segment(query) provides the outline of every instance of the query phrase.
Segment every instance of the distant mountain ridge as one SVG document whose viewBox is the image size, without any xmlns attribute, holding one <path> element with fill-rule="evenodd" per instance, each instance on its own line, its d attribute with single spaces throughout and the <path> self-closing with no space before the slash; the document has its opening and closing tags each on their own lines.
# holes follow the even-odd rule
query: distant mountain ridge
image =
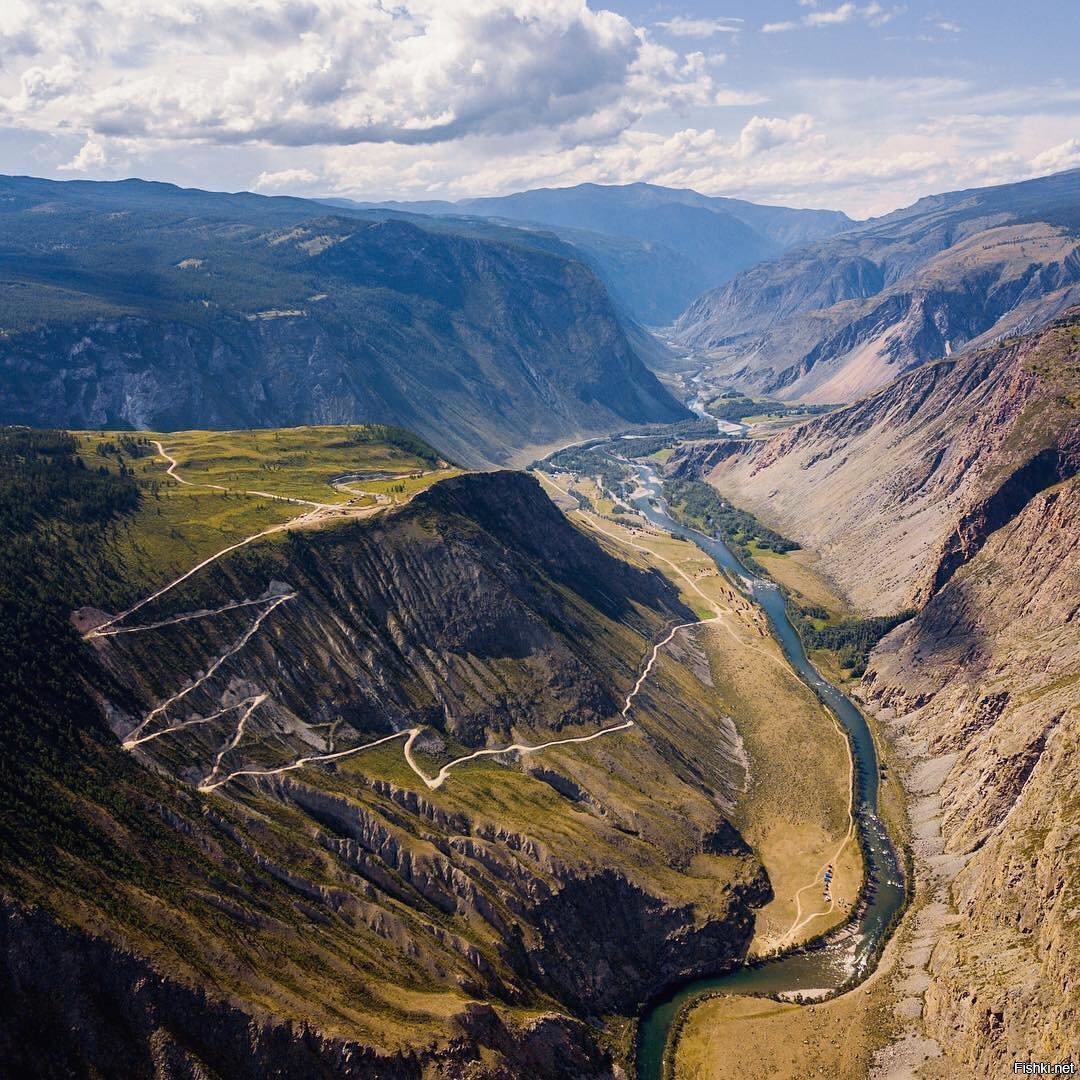
<svg viewBox="0 0 1080 1080">
<path fill-rule="evenodd" d="M 827 237 L 851 228 L 855 223 L 842 212 L 762 205 L 738 199 L 706 196 L 689 189 L 673 189 L 642 183 L 623 185 L 583 184 L 566 188 L 543 188 L 502 196 L 446 201 L 356 203 L 342 199 L 326 199 L 327 204 L 445 216 L 471 216 L 550 229 L 571 246 L 601 275 L 613 295 L 635 320 L 653 324 L 670 323 L 702 290 L 719 285 L 740 270 L 777 255 L 793 245 Z"/>
<path fill-rule="evenodd" d="M 630 424 L 676 420 L 689 415 L 642 364 L 603 285 L 570 248 L 555 238 L 475 221 L 451 223 L 419 216 L 339 209 L 300 199 L 211 193 L 142 182 L 63 182 L 0 177 L 0 371 L 0 421 L 35 425 L 181 428 L 270 426 L 369 420 L 407 425 L 462 464 L 504 463 L 524 449 Z"/>
<path fill-rule="evenodd" d="M 907 208 L 859 225 L 839 236 L 799 247 L 772 261 L 760 263 L 695 300 L 676 322 L 676 341 L 717 360 L 716 374 L 743 388 L 783 398 L 823 402 L 853 401 L 909 368 L 967 346 L 988 344 L 1006 334 L 1036 329 L 1080 300 L 1080 169 L 1025 182 L 927 197 Z"/>
</svg>

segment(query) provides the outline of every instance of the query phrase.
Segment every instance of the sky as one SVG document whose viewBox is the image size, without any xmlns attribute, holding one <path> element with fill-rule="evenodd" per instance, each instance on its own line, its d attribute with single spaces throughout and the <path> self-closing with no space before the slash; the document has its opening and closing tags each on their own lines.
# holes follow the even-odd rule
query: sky
<svg viewBox="0 0 1080 1080">
<path fill-rule="evenodd" d="M 885 0 L 769 0 L 733 3 L 552 0 L 4 0 L 0 7 L 0 172 L 73 179 L 146 178 L 211 189 L 363 199 L 454 199 L 540 187 L 641 181 L 786 205 L 836 208 L 858 217 L 883 213 L 931 193 L 1004 182 L 1080 166 L 1080 0 L 889 2 Z"/>
</svg>

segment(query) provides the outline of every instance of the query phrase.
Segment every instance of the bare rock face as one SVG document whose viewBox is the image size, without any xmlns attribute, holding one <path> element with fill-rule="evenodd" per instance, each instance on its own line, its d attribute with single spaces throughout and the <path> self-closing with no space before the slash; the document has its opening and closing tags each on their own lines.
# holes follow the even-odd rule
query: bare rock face
<svg viewBox="0 0 1080 1080">
<path fill-rule="evenodd" d="M 1080 805 L 1074 781 L 1080 757 L 1080 485 L 1075 478 L 1036 496 L 1012 522 L 992 534 L 982 549 L 931 600 L 917 618 L 894 631 L 874 651 L 863 685 L 870 700 L 897 710 L 896 728 L 925 745 L 929 754 L 956 756 L 942 786 L 942 830 L 946 853 L 969 857 L 952 886 L 952 897 L 962 919 L 944 930 L 932 956 L 923 1017 L 928 1031 L 978 1076 L 1001 1075 L 1016 1060 L 1062 1060 L 1080 1053 Z"/>
<path fill-rule="evenodd" d="M 1075 408 L 1078 316 L 1073 314 L 1041 332 L 994 348 L 918 368 L 853 406 L 822 416 L 758 444 L 732 441 L 694 446 L 672 457 L 669 470 L 702 475 L 735 503 L 820 554 L 822 568 L 844 589 L 857 607 L 879 615 L 923 603 L 981 548 L 988 535 L 1011 519 L 1037 492 L 1075 474 L 1080 464 L 1080 431 Z"/>
<path fill-rule="evenodd" d="M 1080 200 L 1080 171 L 1074 170 L 1018 184 L 935 196 L 824 241 L 800 247 L 775 260 L 761 263 L 698 298 L 676 322 L 676 336 L 684 345 L 706 352 L 718 362 L 716 370 L 735 385 L 773 396 L 823 403 L 852 401 L 875 390 L 913 366 L 1043 325 L 1080 301 L 1080 247 L 1072 211 Z"/>
</svg>

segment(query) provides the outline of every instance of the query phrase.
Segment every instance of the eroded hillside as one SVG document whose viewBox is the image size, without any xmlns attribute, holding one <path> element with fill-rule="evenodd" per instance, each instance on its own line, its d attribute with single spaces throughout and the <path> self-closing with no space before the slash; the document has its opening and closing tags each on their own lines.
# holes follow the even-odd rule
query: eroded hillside
<svg viewBox="0 0 1080 1080">
<path fill-rule="evenodd" d="M 875 1079 L 997 1076 L 1013 1062 L 1075 1060 L 1080 1002 L 1074 975 L 1080 938 L 1075 890 L 1080 812 L 1075 795 L 1080 709 L 1080 528 L 1077 474 L 1080 391 L 1080 320 L 1075 312 L 1038 334 L 912 372 L 865 401 L 754 446 L 705 446 L 682 455 L 680 469 L 703 467 L 720 490 L 786 528 L 816 551 L 833 578 L 865 609 L 888 610 L 911 597 L 921 610 L 883 639 L 872 652 L 860 693 L 894 738 L 909 791 L 919 892 L 909 929 L 901 932 L 894 1007 L 858 1022 L 891 1032 L 872 1069 Z"/>
<path fill-rule="evenodd" d="M 739 440 L 687 445 L 669 463 L 670 472 L 703 475 L 734 502 L 820 555 L 821 567 L 860 608 L 873 613 L 890 613 L 927 600 L 985 541 L 989 534 L 1013 517 L 1037 491 L 1075 474 L 1080 464 L 1076 354 L 1080 320 L 1075 313 L 1040 333 L 917 369 L 855 405 L 798 426 L 763 442 Z"/>
<path fill-rule="evenodd" d="M 591 741 L 470 761 L 432 789 L 410 765 L 399 738 L 349 752 L 412 727 L 422 730 L 413 754 L 426 776 L 474 749 L 575 738 L 614 726 L 664 628 L 695 618 L 666 581 L 608 555 L 566 521 L 531 478 L 502 473 L 446 479 L 402 508 L 369 519 L 282 533 L 224 556 L 113 627 L 153 627 L 84 640 L 58 629 L 48 658 L 24 650 L 12 672 L 53 663 L 4 760 L 4 889 L 9 900 L 0 970 L 8 999 L 20 1002 L 0 1050 L 10 1068 L 119 1074 L 133 1060 L 168 1074 L 262 1075 L 269 1060 L 291 1071 L 366 1077 L 440 1075 L 607 1076 L 625 1055 L 618 1024 L 659 982 L 741 958 L 753 933 L 753 912 L 770 894 L 760 866 L 725 817 L 745 776 L 737 738 L 707 692 L 708 663 L 690 639 L 663 650 L 634 702 L 633 725 Z M 97 573 L 79 572 L 70 589 L 106 595 L 109 550 L 126 520 L 106 515 L 81 542 L 82 564 L 102 550 Z M 614 1034 L 606 1043 L 582 1020 L 601 1016 Z M 76 486 L 99 473 L 77 468 L 63 473 Z M 18 822 L 39 820 L 34 844 Z M 717 730 L 735 750 L 718 755 Z"/>
<path fill-rule="evenodd" d="M 1072 171 L 1021 183 L 934 196 L 827 240 L 797 248 L 775 260 L 758 264 L 696 300 L 675 324 L 678 342 L 708 355 L 715 378 L 774 396 L 819 403 L 850 402 L 882 386 L 913 366 L 1042 326 L 1080 300 L 1080 244 L 1078 240 L 1080 172 Z"/>
</svg>

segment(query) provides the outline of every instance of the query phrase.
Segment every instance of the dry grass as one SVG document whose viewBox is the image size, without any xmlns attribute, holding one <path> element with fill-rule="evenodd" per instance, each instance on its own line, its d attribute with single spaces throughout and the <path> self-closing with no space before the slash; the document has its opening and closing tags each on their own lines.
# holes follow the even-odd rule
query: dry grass
<svg viewBox="0 0 1080 1080">
<path fill-rule="evenodd" d="M 781 943 L 794 944 L 843 921 L 861 880 L 861 855 L 854 839 L 844 845 L 850 826 L 850 757 L 847 741 L 831 716 L 785 663 L 761 664 L 760 654 L 752 653 L 724 634 L 710 636 L 710 656 L 720 694 L 744 741 L 750 761 L 750 786 L 735 810 L 734 823 L 761 858 L 773 884 L 775 899 L 758 914 L 754 950 L 765 952 Z M 785 936 L 795 922 L 826 908 L 820 883 L 822 871 L 828 862 L 834 863 L 833 906 L 829 914 L 810 922 L 794 937 Z M 769 640 L 761 643 L 779 657 L 779 649 Z M 795 894 L 808 885 L 801 894 L 801 908 Z"/>
<path fill-rule="evenodd" d="M 878 1030 L 887 1017 L 884 1007 L 884 992 L 872 998 L 859 990 L 831 1002 L 809 1006 L 783 1004 L 767 999 L 737 996 L 710 999 L 695 1009 L 683 1030 L 677 1049 L 676 1072 L 679 1080 L 725 1080 L 750 1076 L 766 1076 L 773 1080 L 802 1080 L 819 1075 L 838 1080 L 865 1080 L 869 1073 L 873 1053 L 879 1042 Z"/>
<path fill-rule="evenodd" d="M 773 579 L 797 595 L 795 599 L 823 607 L 836 617 L 846 617 L 852 614 L 852 607 L 839 589 L 821 570 L 819 557 L 816 553 L 803 549 L 781 554 L 764 551 L 755 551 L 755 558 Z"/>
<path fill-rule="evenodd" d="M 862 879 L 862 859 L 856 840 L 850 838 L 850 757 L 847 740 L 832 717 L 788 665 L 757 609 L 731 588 L 711 560 L 696 545 L 652 530 L 639 518 L 639 527 L 598 520 L 590 514 L 571 515 L 626 559 L 659 569 L 679 587 L 684 600 L 706 619 L 720 612 L 723 617 L 700 637 L 707 646 L 719 709 L 734 720 L 749 757 L 749 786 L 734 809 L 733 821 L 766 867 L 776 898 L 758 913 L 754 950 L 767 952 L 780 943 L 795 944 L 844 921 Z M 833 905 L 824 904 L 821 873 L 829 862 L 834 863 Z M 792 936 L 785 936 L 795 923 L 827 909 Z"/>
</svg>

